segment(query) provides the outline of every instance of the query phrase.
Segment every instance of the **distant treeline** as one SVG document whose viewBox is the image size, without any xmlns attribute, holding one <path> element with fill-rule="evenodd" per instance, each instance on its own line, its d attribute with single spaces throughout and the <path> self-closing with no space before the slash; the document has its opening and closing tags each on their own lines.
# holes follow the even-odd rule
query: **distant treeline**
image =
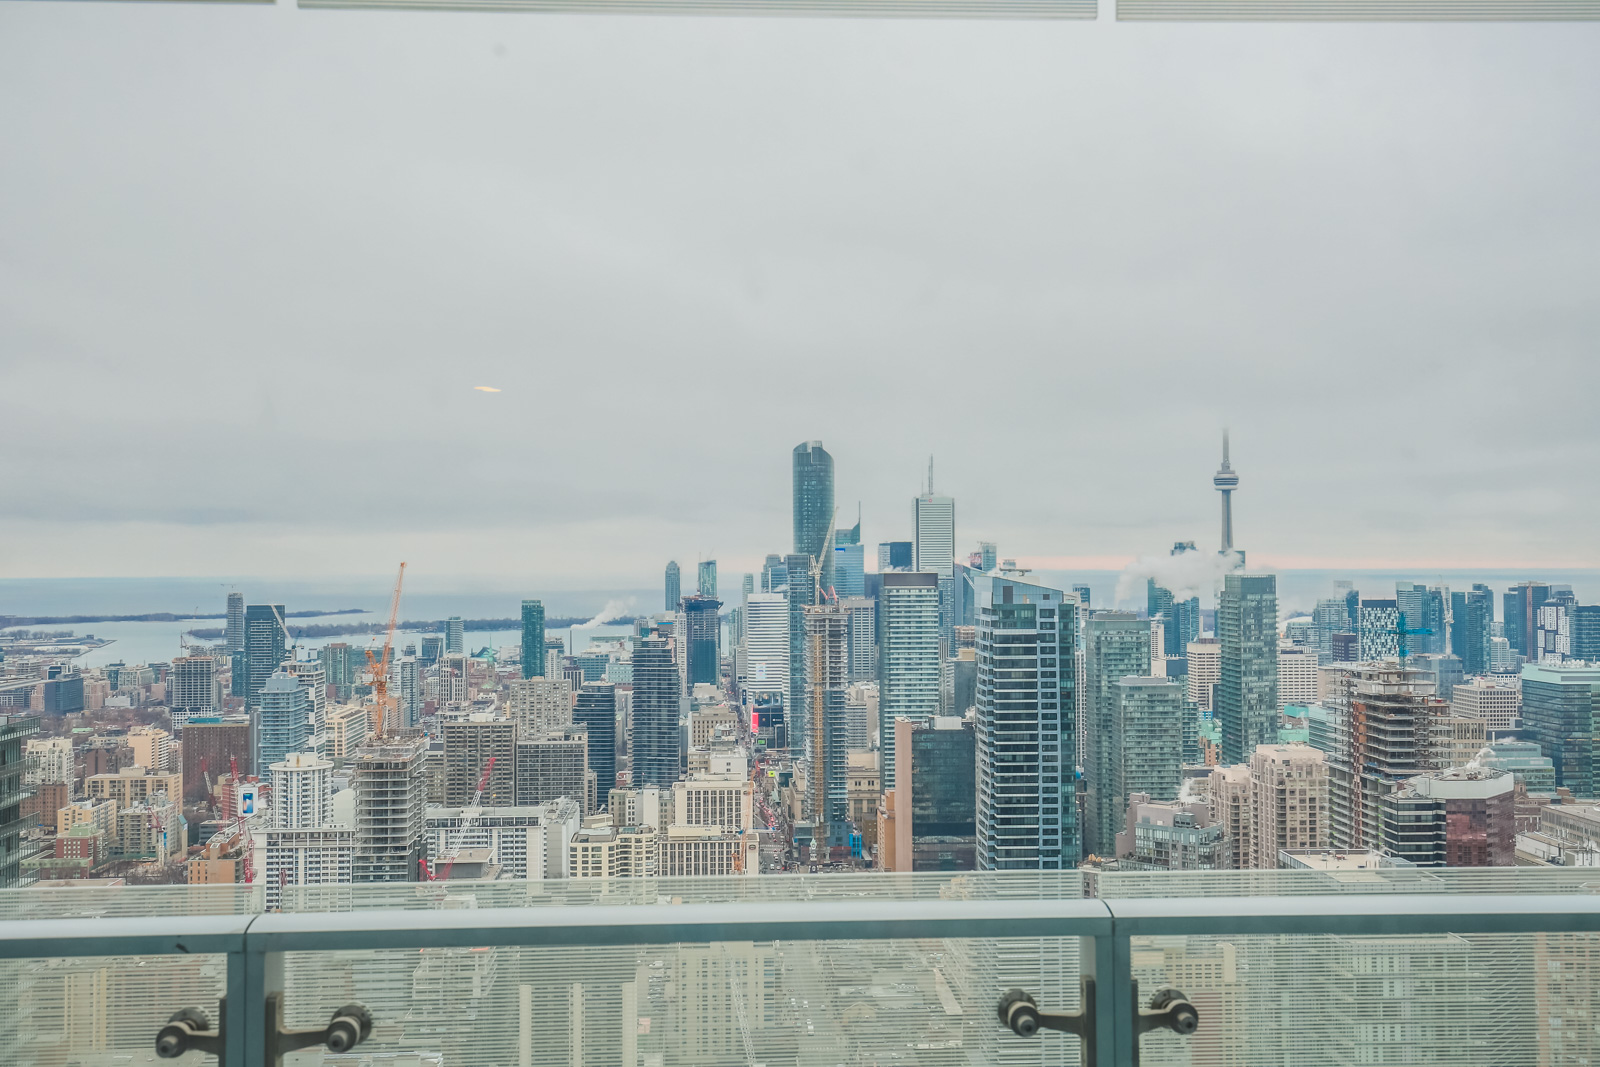
<svg viewBox="0 0 1600 1067">
<path fill-rule="evenodd" d="M 287 627 L 294 638 L 323 638 L 341 636 L 377 635 L 384 633 L 385 625 L 377 623 L 331 623 Z M 520 630 L 521 618 L 511 618 L 462 620 L 464 632 Z M 397 624 L 397 630 L 412 632 L 444 633 L 446 620 L 428 621 L 406 620 Z M 547 617 L 545 623 L 547 630 L 559 630 L 589 622 L 585 617 Z M 217 639 L 225 636 L 222 628 L 208 628 L 191 630 L 192 636 L 204 640 Z M 636 616 L 622 616 L 608 621 L 607 625 L 632 625 Z"/>
<path fill-rule="evenodd" d="M 0 628 L 19 626 L 64 625 L 112 622 L 178 622 L 199 619 L 225 619 L 226 614 L 180 614 L 160 612 L 128 615 L 85 615 L 38 617 L 0 615 Z M 352 609 L 290 611 L 285 613 L 287 617 L 322 617 L 365 613 L 365 609 Z M 213 632 L 217 635 L 223 633 L 220 629 Z M 194 631 L 198 634 L 206 631 Z"/>
</svg>

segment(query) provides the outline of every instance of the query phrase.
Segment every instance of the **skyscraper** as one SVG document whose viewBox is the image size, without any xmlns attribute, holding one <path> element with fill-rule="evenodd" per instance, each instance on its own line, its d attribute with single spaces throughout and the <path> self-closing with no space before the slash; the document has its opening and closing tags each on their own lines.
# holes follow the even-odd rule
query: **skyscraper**
<svg viewBox="0 0 1600 1067">
<path fill-rule="evenodd" d="M 853 682 L 874 680 L 877 676 L 877 661 L 878 657 L 876 612 L 877 601 L 863 597 L 841 597 L 838 603 L 849 615 L 848 647 L 849 663 L 849 680 Z"/>
<path fill-rule="evenodd" d="M 185 725 L 190 718 L 212 717 L 221 713 L 221 696 L 217 674 L 217 661 L 209 655 L 176 657 L 172 662 L 168 685 L 168 701 L 174 734 L 181 736 Z"/>
<path fill-rule="evenodd" d="M 369 741 L 354 752 L 352 780 L 356 791 L 356 832 L 352 879 L 357 882 L 412 882 L 420 880 L 420 862 L 425 852 L 425 810 L 427 791 L 425 764 L 428 743 L 425 737 Z"/>
<path fill-rule="evenodd" d="M 595 774 L 597 785 L 597 806 L 607 806 L 610 793 L 616 786 L 616 699 L 614 683 L 588 682 L 581 687 L 573 714 L 573 724 L 585 727 L 588 732 L 588 767 Z M 635 649 L 635 685 L 638 686 L 639 666 L 638 661 L 639 651 Z M 677 709 L 676 690 L 674 685 L 672 708 L 675 727 Z M 638 696 L 636 688 L 634 714 L 637 728 Z"/>
<path fill-rule="evenodd" d="M 521 611 L 522 631 L 521 678 L 543 677 L 545 670 L 545 613 L 542 600 L 522 600 Z"/>
<path fill-rule="evenodd" d="M 980 541 L 978 550 L 979 560 L 979 569 L 985 573 L 995 570 L 998 561 L 996 543 L 987 541 Z"/>
<path fill-rule="evenodd" d="M 290 672 L 280 670 L 269 677 L 259 694 L 259 738 L 255 747 L 257 774 L 265 775 L 272 764 L 283 761 L 290 753 L 301 751 L 312 735 L 310 705 L 304 689 Z"/>
<path fill-rule="evenodd" d="M 1358 637 L 1359 641 L 1359 661 L 1364 662 L 1377 662 L 1390 659 L 1398 660 L 1400 608 L 1395 600 L 1381 599 L 1363 599 L 1360 604 Z"/>
<path fill-rule="evenodd" d="M 847 785 L 846 690 L 848 686 L 848 614 L 837 602 L 803 607 L 806 644 L 806 682 L 804 698 L 808 731 L 803 743 L 810 772 L 807 776 L 808 812 L 820 831 L 826 825 L 830 831 L 821 839 L 831 844 L 842 839 L 843 824 L 848 820 Z"/>
<path fill-rule="evenodd" d="M 283 605 L 249 605 L 245 612 L 245 640 L 244 659 L 246 666 L 245 695 L 248 708 L 259 707 L 259 696 L 268 679 L 280 669 L 286 656 L 286 645 L 282 619 Z"/>
<path fill-rule="evenodd" d="M 461 654 L 465 652 L 464 629 L 463 620 L 458 616 L 451 616 L 446 621 L 445 643 L 444 650 L 446 654 Z"/>
<path fill-rule="evenodd" d="M 717 562 L 713 560 L 703 560 L 698 563 L 697 586 L 697 591 L 700 596 L 705 597 L 716 598 L 718 586 L 717 575 Z"/>
<path fill-rule="evenodd" d="M 895 570 L 912 570 L 913 542 L 907 541 L 881 542 L 878 547 L 878 569 L 880 573 Z"/>
<path fill-rule="evenodd" d="M 710 595 L 702 594 L 683 598 L 682 604 L 685 620 L 687 648 L 685 661 L 689 686 L 705 683 L 714 685 L 720 683 L 719 614 L 720 602 Z"/>
<path fill-rule="evenodd" d="M 914 501 L 913 571 L 937 574 L 940 606 L 940 633 L 948 642 L 956 622 L 954 500 L 950 497 L 934 495 L 932 483 L 932 461 L 930 457 L 928 490 Z"/>
<path fill-rule="evenodd" d="M 1494 598 L 1487 586 L 1477 583 L 1469 592 L 1451 592 L 1450 651 L 1461 659 L 1465 675 L 1484 675 L 1490 670 L 1490 646 L 1494 616 Z"/>
<path fill-rule="evenodd" d="M 1524 581 L 1506 591 L 1504 595 L 1504 634 L 1513 652 L 1528 659 L 1536 659 L 1537 619 L 1538 610 L 1550 596 L 1550 586 L 1542 582 Z"/>
<path fill-rule="evenodd" d="M 787 586 L 787 572 L 784 555 L 776 554 L 768 554 L 764 562 L 760 582 L 760 591 L 766 593 L 779 593 Z"/>
<path fill-rule="evenodd" d="M 651 786 L 666 789 L 676 782 L 684 770 L 686 757 L 681 726 L 681 701 L 678 671 L 670 640 L 664 637 L 645 637 L 636 641 L 633 653 L 633 690 L 630 720 L 629 749 L 632 766 L 632 785 L 635 789 Z M 591 734 L 591 746 L 596 742 Z"/>
<path fill-rule="evenodd" d="M 1123 678 L 1149 675 L 1151 630 L 1148 623 L 1126 612 L 1097 612 L 1090 616 L 1084 626 L 1086 692 L 1083 705 L 1089 720 L 1080 727 L 1086 731 L 1085 759 L 1086 791 L 1084 849 L 1087 854 L 1112 855 L 1115 845 L 1115 835 L 1124 822 L 1123 802 L 1119 794 L 1121 749 L 1119 744 L 1117 683 Z"/>
<path fill-rule="evenodd" d="M 1147 578 L 1147 618 L 1151 620 L 1160 619 L 1164 622 L 1170 622 L 1171 616 L 1171 611 L 1174 601 L 1173 592 L 1157 584 L 1154 578 Z"/>
<path fill-rule="evenodd" d="M 749 693 L 778 693 L 787 697 L 790 668 L 789 613 L 787 597 L 781 593 L 752 593 L 747 597 L 745 605 L 745 676 L 744 689 Z"/>
<path fill-rule="evenodd" d="M 1277 604 L 1275 575 L 1227 574 L 1217 613 L 1217 635 L 1220 643 L 1219 676 L 1215 694 L 1215 714 L 1222 736 L 1222 762 L 1230 764 L 1243 763 L 1257 745 L 1276 743 L 1279 718 L 1277 703 Z"/>
<path fill-rule="evenodd" d="M 665 570 L 665 611 L 678 611 L 681 596 L 680 566 L 674 561 L 669 561 Z"/>
<path fill-rule="evenodd" d="M 834 520 L 834 466 L 832 458 L 819 441 L 806 441 L 793 449 L 793 513 L 794 553 L 808 555 L 821 560 L 822 572 L 819 587 L 826 589 L 834 586 L 834 563 L 831 552 L 824 552 L 827 533 Z"/>
<path fill-rule="evenodd" d="M 1521 669 L 1522 717 L 1525 736 L 1539 744 L 1543 755 L 1554 764 L 1557 785 L 1567 787 L 1576 797 L 1592 797 L 1600 786 L 1596 765 L 1596 731 L 1600 724 L 1600 666 L 1565 664 L 1526 664 Z"/>
<path fill-rule="evenodd" d="M 1075 605 L 1060 591 L 998 575 L 981 575 L 974 578 L 977 643 L 977 675 L 975 712 L 977 869 L 982 870 L 1032 869 L 1071 870 L 1081 858 L 1074 772 L 1076 737 L 1074 656 L 1076 641 Z"/>
<path fill-rule="evenodd" d="M 399 726 L 407 729 L 421 726 L 424 701 L 422 685 L 423 678 L 419 659 L 413 656 L 402 656 L 395 664 L 397 704 L 396 709 Z"/>
<path fill-rule="evenodd" d="M 788 603 L 790 644 L 789 689 L 785 697 L 786 734 L 791 745 L 802 750 L 807 727 L 804 704 L 806 648 L 803 608 L 819 602 L 817 577 L 812 574 L 812 557 L 804 554 L 792 554 L 785 557 L 787 580 L 785 591 Z"/>
<path fill-rule="evenodd" d="M 1221 552 L 1229 552 L 1234 550 L 1234 538 L 1231 496 L 1239 484 L 1239 476 L 1231 467 L 1229 459 L 1229 434 L 1224 430 L 1222 463 L 1213 480 L 1214 485 L 1221 495 Z"/>
<path fill-rule="evenodd" d="M 1574 659 L 1590 662 L 1600 662 L 1600 605 L 1579 605 L 1571 609 L 1571 631 L 1572 655 Z"/>
<path fill-rule="evenodd" d="M 924 721 L 937 713 L 941 680 L 938 584 L 938 575 L 930 572 L 892 572 L 884 574 L 879 602 L 881 643 L 879 663 L 880 691 L 879 703 L 881 780 L 890 780 L 894 774 L 893 723 L 898 716 Z"/>
<path fill-rule="evenodd" d="M 1157 801 L 1176 800 L 1182 779 L 1183 743 L 1184 687 L 1177 679 L 1129 676 L 1115 682 L 1116 703 L 1114 727 L 1114 746 L 1121 756 L 1113 764 L 1116 773 L 1116 788 L 1111 794 L 1119 821 L 1124 821 L 1128 798 L 1131 793 L 1142 793 Z"/>
<path fill-rule="evenodd" d="M 836 544 L 834 555 L 835 569 L 835 593 L 841 598 L 863 596 L 865 591 L 864 555 L 864 547 L 858 543 Z"/>
<path fill-rule="evenodd" d="M 914 502 L 913 570 L 924 572 L 932 572 L 946 578 L 953 576 L 954 554 L 954 501 L 952 497 L 935 495 L 930 491 L 917 497 Z"/>
<path fill-rule="evenodd" d="M 243 594 L 235 592 L 229 592 L 226 602 L 225 651 L 231 653 L 243 651 L 245 642 L 245 607 Z"/>
</svg>

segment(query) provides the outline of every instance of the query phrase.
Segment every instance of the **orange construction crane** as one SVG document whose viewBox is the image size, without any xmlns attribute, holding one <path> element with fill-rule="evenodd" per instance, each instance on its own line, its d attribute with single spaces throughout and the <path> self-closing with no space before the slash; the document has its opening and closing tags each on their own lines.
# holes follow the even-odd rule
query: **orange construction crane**
<svg viewBox="0 0 1600 1067">
<path fill-rule="evenodd" d="M 391 712 L 390 700 L 387 689 L 389 668 L 406 563 L 402 561 L 399 566 L 399 571 L 394 590 L 381 658 L 375 657 L 371 649 L 365 651 L 372 676 L 372 688 L 378 720 L 373 735 L 380 739 L 386 736 Z"/>
</svg>

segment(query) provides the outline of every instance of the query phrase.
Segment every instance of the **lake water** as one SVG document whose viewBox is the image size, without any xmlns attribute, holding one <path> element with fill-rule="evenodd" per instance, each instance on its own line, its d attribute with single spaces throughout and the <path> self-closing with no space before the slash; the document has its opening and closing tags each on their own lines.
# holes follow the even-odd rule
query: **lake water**
<svg viewBox="0 0 1600 1067">
<path fill-rule="evenodd" d="M 57 616 L 96 614 L 143 614 L 157 612 L 219 614 L 225 610 L 227 592 L 243 592 L 247 603 L 282 603 L 288 611 L 362 609 L 363 614 L 291 619 L 288 624 L 385 623 L 392 593 L 392 579 L 342 579 L 292 582 L 258 579 L 0 579 L 0 615 Z M 614 601 L 632 614 L 660 611 L 661 592 L 632 589 L 562 591 L 542 596 L 538 591 L 499 591 L 481 587 L 453 590 L 424 586 L 417 593 L 402 593 L 400 619 L 442 620 L 456 614 L 463 618 L 518 618 L 522 596 L 543 599 L 547 616 L 592 617 Z M 47 627 L 114 641 L 77 661 L 84 666 L 165 661 L 182 654 L 180 637 L 193 628 L 222 628 L 224 619 L 164 622 L 98 622 Z M 473 650 L 521 645 L 521 630 L 467 631 L 466 640 Z M 381 647 L 381 636 L 365 634 L 302 639 L 301 649 L 316 648 L 333 641 L 345 641 L 360 647 Z M 586 636 L 621 635 L 631 631 L 627 626 L 600 626 L 574 632 L 580 652 L 587 644 Z M 396 646 L 420 642 L 421 632 L 397 633 Z M 550 636 L 568 637 L 564 631 L 551 630 Z"/>
<path fill-rule="evenodd" d="M 0 615 L 140 614 L 154 612 L 222 613 L 229 590 L 243 592 L 247 603 L 283 603 L 288 610 L 362 609 L 363 614 L 293 620 L 306 623 L 383 622 L 387 617 L 393 578 L 343 578 L 313 581 L 289 581 L 245 578 L 142 578 L 138 579 L 0 579 Z M 592 617 L 613 600 L 636 614 L 661 610 L 660 589 L 583 590 L 548 593 L 495 588 L 491 579 L 450 588 L 447 583 L 420 583 L 402 596 L 400 619 L 511 618 L 519 615 L 522 596 L 542 598 L 548 616 Z M 1368 597 L 1393 597 L 1396 580 L 1417 581 L 1459 589 L 1480 581 L 1499 592 L 1523 579 L 1571 584 L 1581 603 L 1600 602 L 1600 570 L 1460 570 L 1433 572 L 1291 570 L 1278 572 L 1281 613 L 1309 612 L 1319 598 L 1331 596 L 1335 579 L 1349 579 Z M 179 637 L 193 627 L 221 628 L 221 621 L 146 623 L 98 623 L 51 627 L 114 639 L 113 643 L 79 660 L 90 667 L 118 661 L 130 663 L 164 661 L 181 654 Z M 1058 588 L 1087 582 L 1096 608 L 1113 605 L 1121 571 L 1054 572 L 1043 571 L 1033 577 L 1042 584 Z M 520 630 L 466 633 L 472 650 L 520 645 Z M 364 648 L 381 642 L 367 635 L 303 639 L 299 644 L 307 649 L 342 640 Z M 1118 608 L 1143 609 L 1143 581 L 1136 583 Z M 628 627 L 602 626 L 587 632 L 590 637 L 627 634 Z M 397 634 L 398 646 L 420 641 L 421 633 Z M 587 642 L 581 629 L 575 633 L 580 652 Z M 730 576 L 728 585 L 737 590 L 737 578 Z M 552 630 L 549 635 L 567 637 L 562 631 Z"/>
</svg>

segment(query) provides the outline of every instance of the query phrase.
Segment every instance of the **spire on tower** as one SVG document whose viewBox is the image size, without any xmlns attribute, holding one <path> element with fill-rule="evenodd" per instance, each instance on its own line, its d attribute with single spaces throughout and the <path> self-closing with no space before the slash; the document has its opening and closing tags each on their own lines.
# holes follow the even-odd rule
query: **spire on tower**
<svg viewBox="0 0 1600 1067">
<path fill-rule="evenodd" d="M 928 468 L 927 491 L 927 495 L 931 497 L 934 493 L 933 470 L 933 456 L 930 455 Z"/>
</svg>

